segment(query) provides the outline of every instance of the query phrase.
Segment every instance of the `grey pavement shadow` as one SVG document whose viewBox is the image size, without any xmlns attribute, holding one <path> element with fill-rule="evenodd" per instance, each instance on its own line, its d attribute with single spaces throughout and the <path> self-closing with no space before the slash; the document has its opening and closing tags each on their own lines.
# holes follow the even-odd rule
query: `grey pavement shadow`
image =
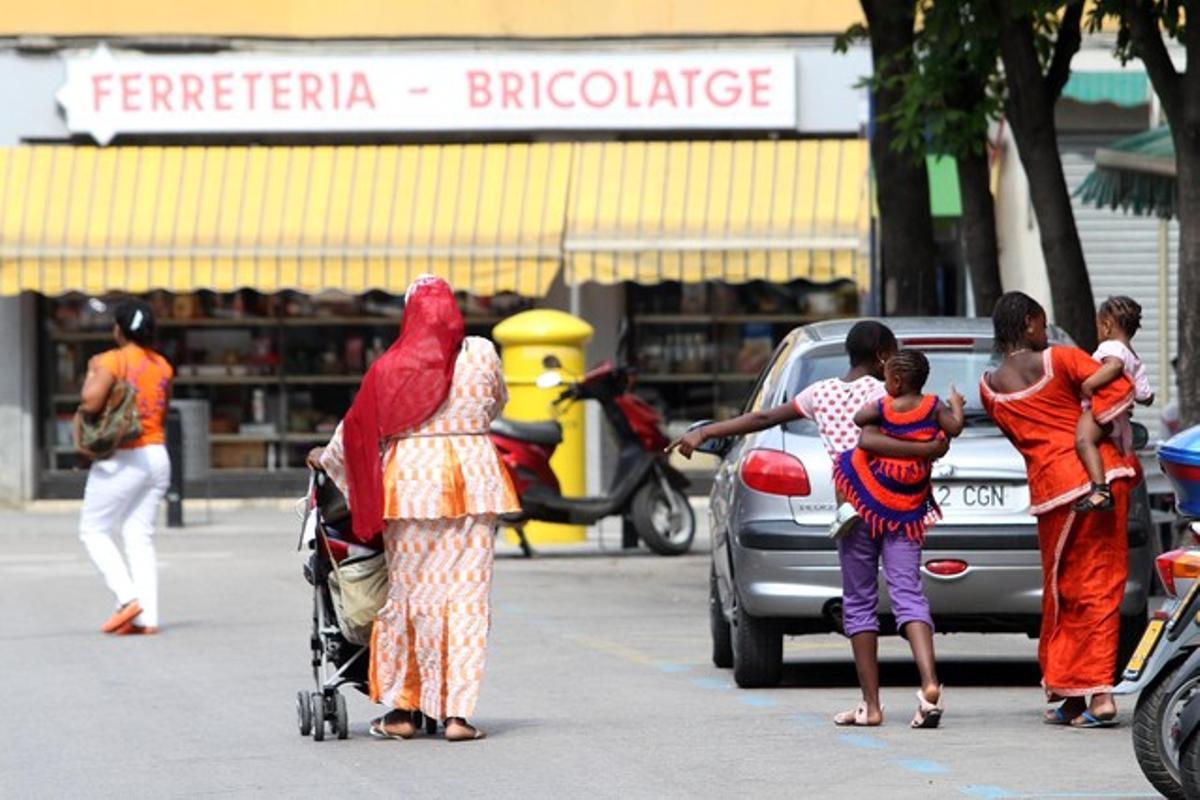
<svg viewBox="0 0 1200 800">
<path fill-rule="evenodd" d="M 939 677 L 945 684 L 958 687 L 1040 687 L 1041 672 L 1036 661 L 1021 659 L 1004 660 L 948 657 L 939 659 L 937 667 Z M 859 686 L 855 669 L 848 652 L 846 661 L 798 662 L 784 663 L 781 688 L 851 688 Z M 883 687 L 908 687 L 920 683 L 915 664 L 885 659 L 880 665 L 880 680 Z"/>
</svg>

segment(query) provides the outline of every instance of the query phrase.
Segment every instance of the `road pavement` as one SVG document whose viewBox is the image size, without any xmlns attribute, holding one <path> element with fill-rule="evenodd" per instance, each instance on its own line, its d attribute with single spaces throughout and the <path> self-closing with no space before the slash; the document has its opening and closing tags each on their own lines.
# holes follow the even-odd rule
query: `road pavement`
<svg viewBox="0 0 1200 800">
<path fill-rule="evenodd" d="M 8 680 L 0 742 L 0 796 L 17 798 L 352 797 L 691 798 L 746 796 L 758 798 L 1155 798 L 1133 760 L 1126 702 L 1118 730 L 1078 731 L 1042 726 L 1034 642 L 1018 636 L 952 635 L 937 638 L 949 711 L 939 731 L 910 731 L 915 675 L 900 639 L 883 641 L 887 725 L 868 731 L 837 730 L 828 719 L 858 697 L 847 643 L 836 635 L 789 639 L 784 686 L 769 690 L 742 691 L 708 661 L 706 541 L 699 541 L 693 555 L 673 559 L 621 552 L 615 525 L 582 545 L 524 560 L 509 545 L 500 548 L 494 590 L 494 629 L 477 723 L 489 733 L 487 741 L 450 745 L 438 738 L 376 742 L 365 733 L 374 709 L 360 694 L 348 689 L 352 739 L 317 743 L 297 735 L 294 693 L 310 686 L 308 639 L 310 589 L 301 576 L 296 519 L 283 503 L 218 505 L 206 521 L 201 507 L 189 509 L 189 527 L 159 534 L 164 629 L 158 637 L 107 638 L 96 631 L 111 603 L 75 537 L 72 507 L 60 504 L 0 514 L 0 674 Z"/>
</svg>

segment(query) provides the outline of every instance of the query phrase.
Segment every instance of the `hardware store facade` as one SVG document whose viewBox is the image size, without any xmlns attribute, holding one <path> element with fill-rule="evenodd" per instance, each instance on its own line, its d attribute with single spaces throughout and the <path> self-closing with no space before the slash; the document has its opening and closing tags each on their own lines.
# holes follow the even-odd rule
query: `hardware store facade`
<svg viewBox="0 0 1200 800">
<path fill-rule="evenodd" d="M 403 290 L 418 273 L 439 273 L 455 285 L 471 331 L 484 335 L 504 316 L 532 306 L 572 310 L 598 327 L 590 358 L 628 357 L 641 370 L 640 390 L 662 407 L 672 425 L 736 412 L 778 337 L 803 320 L 857 313 L 865 306 L 871 277 L 870 210 L 864 95 L 854 84 L 870 67 L 866 51 L 833 55 L 830 36 L 693 35 L 729 22 L 709 20 L 693 30 L 670 26 L 600 39 L 585 33 L 520 43 L 485 33 L 453 43 L 401 29 L 394 38 L 353 41 L 310 37 L 243 40 L 234 36 L 141 38 L 132 28 L 78 38 L 20 38 L 0 53 L 0 94 L 16 112 L 0 129 L 0 327 L 13 344 L 0 357 L 16 379 L 0 390 L 0 423 L 9 431 L 0 453 L 14 469 L 1 482 L 3 500 L 78 495 L 82 479 L 70 450 L 69 421 L 87 359 L 107 345 L 107 304 L 122 293 L 146 296 L 161 318 L 161 347 L 178 367 L 176 397 L 205 401 L 205 470 L 215 494 L 293 492 L 305 449 L 327 438 L 364 370 L 396 334 Z M 591 418 L 589 479 L 600 479 L 601 421 Z"/>
</svg>

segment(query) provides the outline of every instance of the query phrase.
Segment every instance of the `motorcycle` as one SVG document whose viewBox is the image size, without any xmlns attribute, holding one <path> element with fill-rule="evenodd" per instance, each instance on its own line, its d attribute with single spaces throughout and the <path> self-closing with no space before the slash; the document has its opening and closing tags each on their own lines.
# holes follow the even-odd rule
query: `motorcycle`
<svg viewBox="0 0 1200 800">
<path fill-rule="evenodd" d="M 681 555 L 689 550 L 695 537 L 695 517 L 685 492 L 689 480 L 669 464 L 663 451 L 669 442 L 662 430 L 662 418 L 655 409 L 633 393 L 633 371 L 604 362 L 564 388 L 552 404 L 558 410 L 578 401 L 598 401 L 617 437 L 619 448 L 617 470 L 605 495 L 594 497 L 564 497 L 549 462 L 563 435 L 559 422 L 520 422 L 499 418 L 491 425 L 491 438 L 511 476 L 521 501 L 521 512 L 501 520 L 517 532 L 526 556 L 532 553 L 522 527 L 531 520 L 574 525 L 591 525 L 609 516 L 622 515 L 628 533 L 640 538 L 650 550 L 662 555 Z M 561 365 L 552 355 L 542 363 L 547 370 L 536 383 L 543 390 L 563 385 Z"/>
<path fill-rule="evenodd" d="M 1119 696 L 1141 691 L 1133 717 L 1133 744 L 1140 768 L 1156 789 L 1168 798 L 1200 798 L 1200 751 L 1200 738 L 1195 734 L 1200 721 L 1200 671 L 1200 546 L 1195 545 L 1166 552 L 1156 559 L 1156 569 L 1167 596 L 1161 608 L 1155 611 L 1114 692 Z M 1158 456 L 1161 468 L 1173 487 L 1183 529 L 1190 534 L 1193 543 L 1200 543 L 1200 425 L 1182 432 L 1161 446 Z M 1192 771 L 1195 789 L 1187 789 L 1187 772 Z"/>
</svg>

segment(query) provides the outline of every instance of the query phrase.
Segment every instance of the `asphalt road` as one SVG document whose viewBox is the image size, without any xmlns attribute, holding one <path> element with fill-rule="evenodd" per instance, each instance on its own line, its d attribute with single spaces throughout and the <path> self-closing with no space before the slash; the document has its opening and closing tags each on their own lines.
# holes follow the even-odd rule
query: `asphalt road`
<svg viewBox="0 0 1200 800">
<path fill-rule="evenodd" d="M 1127 724 L 1113 731 L 1074 731 L 1043 726 L 1033 641 L 1013 636 L 956 635 L 938 638 L 948 709 L 941 731 L 910 731 L 915 676 L 900 640 L 884 641 L 887 725 L 863 733 L 836 729 L 828 719 L 857 698 L 848 645 L 838 636 L 790 639 L 785 685 L 772 690 L 741 691 L 708 661 L 706 543 L 682 559 L 618 553 L 615 529 L 584 546 L 526 561 L 503 547 L 495 579 L 492 646 L 477 721 L 489 734 L 487 741 L 450 745 L 438 738 L 381 742 L 365 735 L 373 706 L 350 689 L 351 740 L 316 743 L 297 734 L 294 693 L 310 686 L 307 645 L 310 591 L 300 574 L 295 518 L 280 507 L 218 509 L 211 520 L 159 535 L 164 633 L 154 638 L 111 638 L 95 632 L 111 604 L 73 534 L 74 517 L 63 510 L 0 514 L 0 672 L 9 690 L 0 707 L 0 796 L 18 798 L 320 797 L 622 797 L 1139 798 L 1156 796 L 1135 765 Z"/>
</svg>

